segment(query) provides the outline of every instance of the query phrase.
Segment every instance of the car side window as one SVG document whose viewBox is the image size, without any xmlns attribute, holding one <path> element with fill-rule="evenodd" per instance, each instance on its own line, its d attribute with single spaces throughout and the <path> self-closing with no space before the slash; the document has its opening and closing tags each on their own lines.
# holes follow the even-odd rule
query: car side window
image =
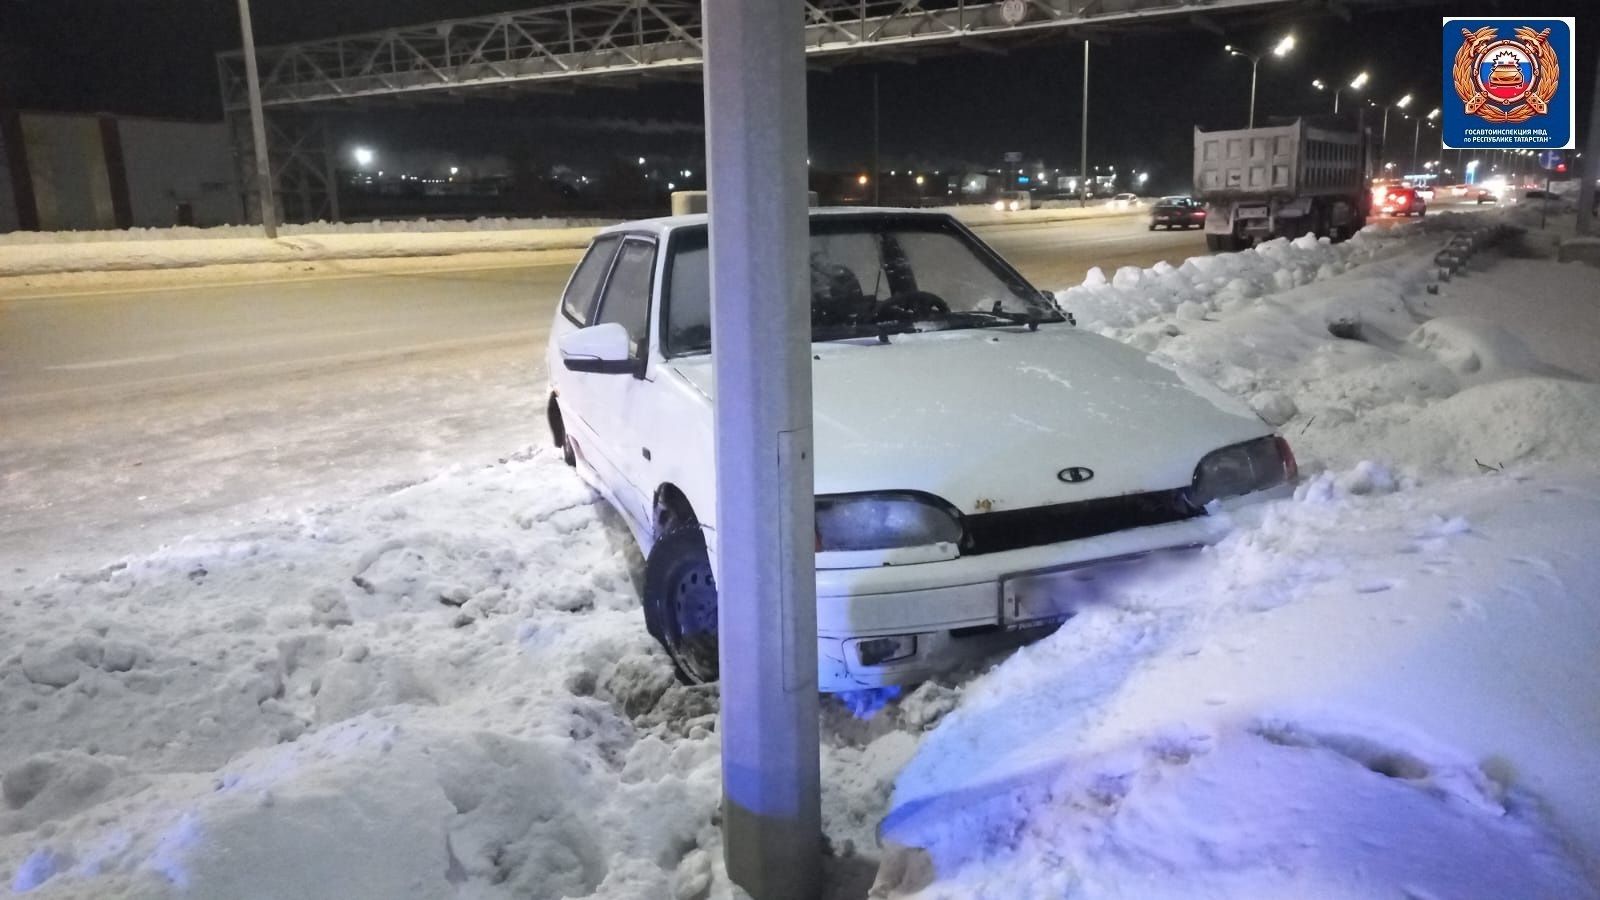
<svg viewBox="0 0 1600 900">
<path fill-rule="evenodd" d="M 603 292 L 597 323 L 617 323 L 623 325 L 630 337 L 633 358 L 639 358 L 641 344 L 647 339 L 652 279 L 657 248 L 652 240 L 630 239 L 623 243 Z"/>
<path fill-rule="evenodd" d="M 599 293 L 599 289 L 621 242 L 619 235 L 597 239 L 579 264 L 569 282 L 562 304 L 563 313 L 576 324 L 581 326 L 589 324 Z"/>
</svg>

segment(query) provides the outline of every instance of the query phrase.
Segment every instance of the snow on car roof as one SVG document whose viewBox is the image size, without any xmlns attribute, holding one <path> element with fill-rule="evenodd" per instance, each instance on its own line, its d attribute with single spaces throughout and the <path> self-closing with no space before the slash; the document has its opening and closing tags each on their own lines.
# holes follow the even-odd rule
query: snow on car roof
<svg viewBox="0 0 1600 900">
<path fill-rule="evenodd" d="M 624 222 L 609 226 L 597 232 L 597 236 L 624 232 L 633 233 L 646 232 L 663 235 L 675 229 L 690 226 L 705 225 L 709 219 L 706 213 L 660 217 Z M 951 218 L 948 212 L 905 208 L 883 207 L 813 207 L 809 212 L 811 218 L 839 216 L 885 214 L 900 216 L 912 215 L 917 216 Z"/>
</svg>

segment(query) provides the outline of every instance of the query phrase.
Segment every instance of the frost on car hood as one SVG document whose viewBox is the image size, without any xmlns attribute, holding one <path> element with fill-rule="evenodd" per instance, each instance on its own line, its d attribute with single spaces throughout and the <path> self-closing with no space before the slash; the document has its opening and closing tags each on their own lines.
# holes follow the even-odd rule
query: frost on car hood
<svg viewBox="0 0 1600 900">
<path fill-rule="evenodd" d="M 1034 333 L 994 329 L 895 336 L 888 346 L 869 340 L 813 344 L 814 431 L 817 493 L 899 489 L 931 492 L 967 512 L 1012 509 L 1180 487 L 1189 484 L 1199 458 L 1212 449 L 1269 433 L 1269 429 L 1244 407 L 1177 369 L 1156 365 L 1140 353 L 1118 343 L 1064 327 L 1045 327 Z M 673 365 L 709 398 L 713 392 L 710 357 L 676 359 Z M 1093 470 L 1092 479 L 1066 483 L 1056 474 L 1069 466 Z"/>
</svg>

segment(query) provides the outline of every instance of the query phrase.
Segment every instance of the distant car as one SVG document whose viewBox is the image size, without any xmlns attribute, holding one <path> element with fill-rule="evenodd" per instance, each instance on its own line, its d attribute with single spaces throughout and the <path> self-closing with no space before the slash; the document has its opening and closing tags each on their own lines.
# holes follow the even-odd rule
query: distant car
<svg viewBox="0 0 1600 900">
<path fill-rule="evenodd" d="M 1141 200 L 1136 194 L 1125 192 L 1113 195 L 1110 201 L 1110 205 L 1115 208 L 1131 208 L 1143 205 Z"/>
<path fill-rule="evenodd" d="M 1001 191 L 992 205 L 996 211 L 1021 211 L 1035 208 L 1035 199 L 1030 191 Z"/>
<path fill-rule="evenodd" d="M 1152 208 L 1149 229 L 1153 231 L 1158 227 L 1190 229 L 1204 227 L 1206 214 L 1204 205 L 1197 200 L 1187 196 L 1170 196 L 1160 198 Z"/>
<path fill-rule="evenodd" d="M 1415 189 L 1419 197 L 1426 201 L 1431 201 L 1435 199 L 1436 193 L 1435 188 L 1430 185 L 1418 185 Z"/>
<path fill-rule="evenodd" d="M 915 682 L 1047 633 L 1095 597 L 1096 566 L 1164 549 L 1197 546 L 1222 537 L 1214 512 L 1290 491 L 1296 468 L 1287 444 L 1247 406 L 1127 345 L 1076 328 L 1054 303 L 953 217 L 925 211 L 817 209 L 810 213 L 809 265 L 816 617 L 818 649 L 820 690 L 838 691 Z M 569 281 L 550 331 L 548 423 L 566 461 L 618 511 L 646 558 L 641 601 L 645 623 L 688 682 L 717 680 L 719 640 L 718 605 L 752 599 L 720 596 L 715 575 L 720 543 L 715 457 L 713 344 L 707 216 L 697 215 L 625 223 L 599 232 Z M 732 301 L 767 306 L 785 298 L 778 285 L 771 292 Z"/>
<path fill-rule="evenodd" d="M 1410 186 L 1394 184 L 1395 185 L 1381 185 L 1373 189 L 1373 208 L 1384 215 L 1401 216 L 1424 216 L 1426 212 L 1426 202 L 1419 194 L 1416 188 Z"/>
</svg>

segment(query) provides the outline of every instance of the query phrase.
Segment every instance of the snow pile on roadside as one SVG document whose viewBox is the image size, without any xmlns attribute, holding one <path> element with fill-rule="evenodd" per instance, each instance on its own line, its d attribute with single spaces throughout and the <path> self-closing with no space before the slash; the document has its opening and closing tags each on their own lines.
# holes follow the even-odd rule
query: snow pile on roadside
<svg viewBox="0 0 1600 900">
<path fill-rule="evenodd" d="M 1163 262 L 1149 269 L 1130 266 L 1118 269 L 1109 279 L 1099 267 L 1090 270 L 1082 285 L 1055 292 L 1057 301 L 1075 317 L 1080 327 L 1143 346 L 1153 345 L 1154 334 L 1128 330 L 1165 315 L 1184 320 L 1198 319 L 1216 311 L 1236 308 L 1261 297 L 1329 278 L 1376 259 L 1405 250 L 1416 227 L 1399 226 L 1389 230 L 1365 229 L 1351 240 L 1336 244 L 1307 235 L 1294 240 L 1276 239 L 1244 252 L 1193 257 L 1176 266 Z"/>
<path fill-rule="evenodd" d="M 1342 246 L 1306 239 L 1270 242 L 1252 251 L 1191 259 L 1181 265 L 1121 270 L 1110 282 L 1092 272 L 1084 285 L 1057 293 L 1058 300 L 1084 327 L 1152 351 L 1158 361 L 1186 368 L 1248 402 L 1262 417 L 1291 437 L 1303 463 L 1347 468 L 1381 446 L 1389 462 L 1406 468 L 1468 473 L 1530 460 L 1580 458 L 1600 453 L 1600 386 L 1541 360 L 1507 326 L 1486 317 L 1451 313 L 1447 294 L 1431 295 L 1422 290 L 1435 274 L 1431 250 L 1449 228 L 1409 225 L 1383 233 L 1367 229 Z M 1549 286 L 1524 279 L 1507 287 L 1508 299 L 1573 289 L 1564 269 L 1546 263 L 1537 270 Z M 1483 216 L 1457 216 L 1455 227 L 1482 227 Z M 1541 312 L 1519 303 L 1532 320 Z"/>
<path fill-rule="evenodd" d="M 570 249 L 586 247 L 597 229 L 577 227 L 419 231 L 358 231 L 284 235 L 273 241 L 262 237 L 209 237 L 201 239 L 175 239 L 24 243 L 0 245 L 0 277 L 73 272 L 170 269 L 206 266 L 306 262 L 328 260 L 442 256 L 472 253 Z"/>
<path fill-rule="evenodd" d="M 1423 492 L 1376 463 L 1312 478 L 1295 499 L 1241 516 L 1237 531 L 1216 548 L 1098 578 L 1093 601 L 1053 638 L 1025 649 L 974 683 L 898 778 L 878 895 L 937 898 L 1053 896 L 1097 898 L 1272 897 L 1594 897 L 1600 846 L 1600 766 L 1591 749 L 1600 728 L 1590 699 L 1600 663 L 1587 648 L 1600 627 L 1592 586 L 1600 571 L 1593 557 L 1568 553 L 1584 526 L 1600 517 L 1600 476 L 1457 481 Z"/>
<path fill-rule="evenodd" d="M 875 896 L 934 898 L 1059 896 L 1094 898 L 1279 897 L 1600 898 L 1600 717 L 1592 700 L 1600 664 L 1591 647 L 1600 631 L 1600 566 L 1586 544 L 1600 513 L 1600 386 L 1556 367 L 1517 333 L 1539 335 L 1515 320 L 1541 318 L 1558 330 L 1572 273 L 1546 261 L 1497 280 L 1492 260 L 1427 294 L 1434 243 L 1421 228 L 1386 237 L 1363 233 L 1348 250 L 1303 241 L 1089 281 L 1057 295 L 1087 326 L 1151 350 L 1156 361 L 1197 370 L 1274 420 L 1298 450 L 1306 477 L 1294 499 L 1237 512 L 1231 536 L 1202 551 L 1098 574 L 1076 619 L 959 690 L 959 701 L 897 778 Z M 1484 286 L 1519 297 L 1499 321 L 1475 315 Z"/>
<path fill-rule="evenodd" d="M 284 224 L 279 227 L 279 236 L 287 237 L 364 234 L 421 234 L 545 230 L 602 227 L 616 220 L 561 217 L 482 217 L 470 219 L 439 219 L 379 220 L 344 222 L 319 221 L 302 224 Z M 224 225 L 205 227 L 176 226 L 172 227 L 68 231 L 20 231 L 0 234 L 0 247 L 84 243 L 174 241 L 259 238 L 262 233 L 258 225 Z"/>
<path fill-rule="evenodd" d="M 0 618 L 8 649 L 0 664 L 0 786 L 0 874 L 13 891 L 42 896 L 432 898 L 458 892 L 477 897 L 666 896 L 674 884 L 709 879 L 714 857 L 695 848 L 718 841 L 714 818 L 719 796 L 714 692 L 681 688 L 639 625 L 630 549 L 592 497 L 549 452 L 456 471 L 349 509 L 311 509 L 291 520 L 259 523 L 231 536 L 186 541 L 151 554 L 8 591 Z"/>
<path fill-rule="evenodd" d="M 644 631 L 636 584 L 642 566 L 625 527 L 551 451 L 540 449 L 479 467 L 462 466 L 351 505 L 324 505 L 0 591 L 0 884 L 31 898 L 324 897 L 383 899 L 730 897 L 722 862 L 716 691 L 677 685 L 667 660 Z M 916 736 L 954 706 L 952 691 L 930 683 L 868 723 L 829 701 L 823 755 L 832 879 L 839 899 L 862 896 L 873 869 L 854 849 L 870 849 L 895 774 L 915 752 Z"/>
</svg>

